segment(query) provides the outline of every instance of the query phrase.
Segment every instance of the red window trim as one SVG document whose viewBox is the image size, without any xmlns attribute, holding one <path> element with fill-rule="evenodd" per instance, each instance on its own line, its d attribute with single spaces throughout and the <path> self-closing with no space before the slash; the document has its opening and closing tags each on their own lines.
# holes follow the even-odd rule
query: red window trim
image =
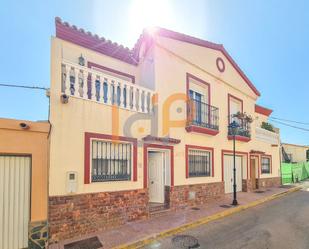
<svg viewBox="0 0 309 249">
<path fill-rule="evenodd" d="M 261 160 L 260 165 L 261 163 L 260 171 L 261 176 L 263 174 L 263 175 L 268 174 L 272 174 L 272 155 L 268 155 L 264 154 L 266 155 L 261 155 L 261 159 L 260 162 Z M 269 158 L 270 160 L 270 173 L 266 173 L 262 173 L 262 162 L 263 156 L 265 158 Z"/>
<path fill-rule="evenodd" d="M 187 96 L 189 100 L 190 81 L 190 77 L 191 78 L 205 85 L 208 89 L 208 105 L 211 105 L 211 91 L 210 84 L 207 82 L 203 80 L 192 74 L 188 73 L 186 73 L 186 84 Z"/>
<path fill-rule="evenodd" d="M 186 91 L 188 101 L 190 98 L 189 92 L 190 88 L 190 79 L 193 79 L 201 83 L 207 87 L 208 93 L 208 101 L 209 109 L 210 109 L 211 101 L 211 90 L 210 83 L 209 83 L 194 75 L 187 72 L 186 75 Z M 216 135 L 220 132 L 215 130 L 209 129 L 204 129 L 200 127 L 191 126 L 191 125 L 186 128 L 187 132 L 194 132 L 211 135 Z M 190 116 L 189 118 L 188 106 L 187 108 L 187 120 L 189 120 Z M 210 116 L 209 114 L 209 120 L 208 120 L 210 123 Z M 209 111 L 210 114 L 210 110 Z"/>
<path fill-rule="evenodd" d="M 84 150 L 85 148 L 84 155 L 84 184 L 88 184 L 92 181 L 90 181 L 91 167 L 90 169 L 91 163 L 91 158 L 90 153 L 91 149 L 91 139 L 103 139 L 113 141 L 120 141 L 129 142 L 133 144 L 133 171 L 132 169 L 133 175 L 133 181 L 137 181 L 137 139 L 133 138 L 120 136 L 116 136 L 104 134 L 85 132 L 85 145 Z"/>
<path fill-rule="evenodd" d="M 233 151 L 231 150 L 221 150 L 221 161 L 222 177 L 222 182 L 224 182 L 224 155 L 229 155 L 233 154 Z M 247 159 L 247 165 L 246 163 L 247 171 L 247 180 L 248 178 L 248 163 L 249 153 L 247 152 L 235 151 L 236 155 L 245 155 Z"/>
<path fill-rule="evenodd" d="M 230 114 L 231 116 L 230 111 L 230 100 L 233 99 L 237 100 L 237 101 L 241 102 L 241 112 L 243 112 L 243 100 L 229 93 L 228 94 L 228 124 L 230 124 Z"/>
<path fill-rule="evenodd" d="M 206 177 L 214 177 L 214 148 L 212 147 L 199 146 L 193 145 L 187 145 L 189 144 L 185 145 L 185 151 L 186 169 L 186 178 L 190 178 L 189 175 L 189 166 L 188 155 L 189 149 L 195 149 L 200 150 L 209 151 L 211 152 L 212 164 L 212 171 L 211 176 L 203 176 Z M 202 175 L 201 177 L 203 177 Z"/>
<path fill-rule="evenodd" d="M 135 83 L 135 76 L 134 76 L 130 74 L 125 73 L 121 71 L 116 70 L 93 62 L 88 61 L 87 65 L 89 69 L 93 67 L 101 69 L 109 72 L 123 76 L 128 78 L 131 79 L 132 83 Z"/>
<path fill-rule="evenodd" d="M 173 146 L 163 145 L 157 144 L 153 144 L 145 143 L 143 149 L 144 165 L 144 169 L 143 180 L 144 178 L 143 184 L 144 188 L 147 188 L 148 186 L 148 149 L 150 148 L 154 148 L 170 150 L 170 162 L 171 180 L 171 187 L 175 186 L 174 185 L 174 150 Z"/>
</svg>

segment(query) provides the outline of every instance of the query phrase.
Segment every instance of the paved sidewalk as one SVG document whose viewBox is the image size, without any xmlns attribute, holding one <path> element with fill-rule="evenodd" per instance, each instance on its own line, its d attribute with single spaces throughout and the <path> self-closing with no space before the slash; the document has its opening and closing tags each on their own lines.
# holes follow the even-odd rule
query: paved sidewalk
<svg viewBox="0 0 309 249">
<path fill-rule="evenodd" d="M 175 212 L 168 212 L 167 215 L 162 216 L 140 221 L 131 222 L 111 230 L 90 234 L 86 236 L 82 236 L 69 240 L 62 241 L 57 244 L 50 245 L 48 249 L 63 249 L 65 244 L 95 236 L 97 236 L 101 242 L 104 249 L 112 248 L 124 244 L 132 243 L 147 237 L 154 236 L 163 231 L 179 227 L 179 226 L 196 221 L 202 218 L 216 214 L 227 210 L 227 208 L 222 206 L 231 204 L 232 198 L 232 194 L 227 194 L 222 199 L 208 203 L 208 205 L 198 206 L 198 210 L 190 208 Z M 278 187 L 276 188 L 271 188 L 265 189 L 265 191 L 261 193 L 251 193 L 241 192 L 237 193 L 237 198 L 240 205 L 245 205 L 272 195 L 282 193 L 287 191 L 289 187 Z"/>
</svg>

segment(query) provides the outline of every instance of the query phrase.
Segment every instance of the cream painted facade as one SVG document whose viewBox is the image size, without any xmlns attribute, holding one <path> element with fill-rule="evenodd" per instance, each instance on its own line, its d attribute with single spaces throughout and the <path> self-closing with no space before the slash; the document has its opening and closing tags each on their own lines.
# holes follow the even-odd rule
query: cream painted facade
<svg viewBox="0 0 309 249">
<path fill-rule="evenodd" d="M 222 182 L 224 178 L 223 173 L 223 154 L 231 154 L 232 146 L 232 140 L 228 140 L 228 96 L 232 95 L 242 100 L 243 104 L 243 111 L 252 116 L 250 141 L 236 141 L 236 149 L 243 156 L 242 179 L 250 178 L 250 156 L 261 159 L 264 155 L 271 156 L 271 173 L 262 174 L 260 164 L 256 169 L 256 176 L 262 179 L 280 177 L 279 136 L 275 138 L 275 143 L 267 140 L 268 133 L 265 140 L 256 139 L 256 127 L 260 127 L 261 121 L 267 121 L 267 115 L 256 112 L 255 107 L 258 96 L 252 89 L 222 51 L 158 35 L 154 35 L 150 44 L 142 41 L 139 51 L 138 63 L 133 65 L 113 57 L 73 43 L 54 36 L 51 41 L 51 67 L 50 120 L 52 125 L 50 145 L 50 163 L 49 196 L 59 196 L 70 195 L 67 191 L 67 172 L 76 172 L 77 177 L 76 194 L 129 190 L 147 188 L 144 183 L 145 177 L 144 152 L 143 145 L 138 146 L 137 155 L 137 180 L 124 181 L 92 182 L 85 184 L 85 132 L 112 135 L 119 124 L 118 135 L 128 137 L 128 129 L 124 123 L 138 112 L 121 108 L 114 112 L 119 114 L 119 123 L 113 119 L 111 106 L 97 101 L 71 96 L 66 104 L 61 102 L 62 86 L 63 81 L 61 65 L 67 63 L 78 66 L 78 59 L 82 53 L 86 63 L 90 62 L 135 76 L 135 86 L 150 89 L 156 96 L 151 99 L 157 99 L 158 116 L 154 126 L 158 127 L 157 137 L 168 137 L 180 140 L 179 144 L 169 144 L 174 149 L 174 173 L 171 173 L 170 160 L 166 160 L 166 174 L 172 174 L 174 186 Z M 219 132 L 215 135 L 186 131 L 187 107 L 185 100 L 187 94 L 186 77 L 188 73 L 210 84 L 210 105 L 219 108 Z M 214 169 L 213 176 L 201 177 L 186 177 L 186 156 L 185 149 L 186 145 L 200 146 L 213 148 Z M 144 114 L 143 119 L 138 120 L 130 127 L 131 137 L 136 138 L 140 141 L 144 137 L 151 134 L 151 128 L 150 115 Z M 216 64 L 217 58 L 221 58 L 226 66 L 224 72 L 219 71 Z M 167 130 L 167 120 L 164 116 L 164 109 L 169 115 L 169 119 L 176 122 Z"/>
<path fill-rule="evenodd" d="M 295 162 L 299 163 L 303 162 L 307 162 L 307 154 L 306 154 L 309 149 L 309 146 L 298 145 L 294 144 L 282 143 L 281 145 L 291 160 L 291 162 Z M 282 155 L 282 161 L 284 161 L 284 157 Z"/>
</svg>

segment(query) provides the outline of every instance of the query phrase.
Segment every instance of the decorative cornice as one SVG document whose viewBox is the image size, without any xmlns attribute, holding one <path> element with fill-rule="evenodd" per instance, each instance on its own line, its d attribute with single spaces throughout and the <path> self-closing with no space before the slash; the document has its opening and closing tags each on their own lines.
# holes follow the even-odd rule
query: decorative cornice
<svg viewBox="0 0 309 249">
<path fill-rule="evenodd" d="M 142 141 L 152 142 L 156 142 L 172 144 L 178 144 L 182 141 L 179 139 L 172 138 L 166 137 L 157 137 L 149 135 L 148 135 L 142 139 L 144 140 Z"/>
<path fill-rule="evenodd" d="M 252 150 L 251 149 L 250 154 L 259 154 L 263 155 L 266 153 L 262 151 Z"/>
</svg>

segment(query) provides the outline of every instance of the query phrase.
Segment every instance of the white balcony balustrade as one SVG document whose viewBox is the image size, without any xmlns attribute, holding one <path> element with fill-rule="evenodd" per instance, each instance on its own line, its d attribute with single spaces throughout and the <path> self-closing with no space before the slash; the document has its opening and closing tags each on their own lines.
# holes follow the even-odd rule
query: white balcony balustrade
<svg viewBox="0 0 309 249">
<path fill-rule="evenodd" d="M 139 86 L 119 78 L 117 78 L 99 71 L 66 61 L 63 61 L 61 66 L 62 72 L 62 83 L 61 92 L 67 95 L 74 97 L 93 101 L 107 105 L 115 105 L 120 108 L 143 113 L 152 113 L 152 100 L 154 93 L 152 90 Z"/>
<path fill-rule="evenodd" d="M 277 133 L 269 131 L 260 127 L 256 127 L 255 129 L 256 133 L 256 139 L 261 141 L 269 143 L 273 145 L 279 145 L 280 141 L 280 135 Z"/>
</svg>

